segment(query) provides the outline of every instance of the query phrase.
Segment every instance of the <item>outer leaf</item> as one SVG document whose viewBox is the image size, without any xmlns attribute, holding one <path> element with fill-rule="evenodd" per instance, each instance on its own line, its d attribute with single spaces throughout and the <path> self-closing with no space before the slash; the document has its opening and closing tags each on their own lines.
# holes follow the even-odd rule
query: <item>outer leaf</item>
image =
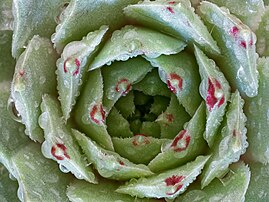
<svg viewBox="0 0 269 202">
<path fill-rule="evenodd" d="M 46 1 L 34 0 L 29 1 L 19 0 L 13 0 L 13 9 L 14 23 L 13 28 L 14 32 L 12 44 L 12 56 L 18 58 L 21 53 L 23 52 L 23 48 L 27 45 L 28 41 L 35 35 L 40 35 L 40 36 L 49 38 L 53 32 L 56 26 L 55 18 L 59 13 L 64 1 L 62 0 L 55 0 L 51 1 L 47 0 Z"/>
<path fill-rule="evenodd" d="M 111 138 L 108 133 L 106 127 L 105 120 L 107 115 L 106 110 L 103 106 L 102 102 L 103 96 L 103 80 L 100 69 L 90 72 L 89 77 L 81 97 L 77 105 L 76 104 L 75 116 L 76 122 L 80 129 L 94 140 L 99 144 L 105 148 L 110 150 L 114 150 Z"/>
<path fill-rule="evenodd" d="M 210 52 L 215 54 L 220 53 L 219 49 L 205 26 L 198 15 L 194 11 L 189 0 L 184 0 L 168 1 L 158 0 L 156 1 L 144 1 L 138 4 L 129 6 L 124 9 L 126 15 L 132 19 L 148 27 L 151 27 L 177 37 L 182 38 L 186 41 L 193 42 L 202 47 L 206 50 Z"/>
<path fill-rule="evenodd" d="M 137 3 L 139 0 L 108 0 L 100 0 L 96 1 L 92 0 L 71 0 L 71 1 L 67 8 L 63 12 L 60 17 L 60 24 L 56 28 L 56 33 L 52 35 L 52 40 L 56 47 L 58 51 L 61 51 L 65 45 L 74 40 L 79 40 L 89 32 L 99 29 L 100 26 L 105 25 L 109 25 L 111 29 L 119 28 L 124 25 L 125 21 L 122 10 L 125 7 L 130 4 Z"/>
<path fill-rule="evenodd" d="M 97 50 L 104 36 L 108 29 L 106 25 L 97 30 L 98 31 L 88 33 L 81 41 L 74 41 L 65 46 L 61 58 L 57 62 L 57 72 L 56 70 L 57 76 L 58 86 L 59 98 L 64 116 L 66 120 L 70 117 L 70 113 L 76 101 L 77 96 L 79 95 L 82 83 L 85 79 L 86 68 L 89 60 L 92 56 Z"/>
<path fill-rule="evenodd" d="M 115 151 L 123 157 L 126 158 L 132 162 L 137 164 L 142 163 L 146 165 L 159 153 L 161 152 L 161 148 L 162 144 L 167 142 L 167 140 L 165 139 L 160 139 L 154 138 L 149 136 L 149 137 L 142 134 L 138 134 L 131 138 L 116 138 L 118 137 L 112 138 L 112 139 L 115 149 Z"/>
<path fill-rule="evenodd" d="M 249 26 L 252 30 L 256 30 L 259 24 L 262 15 L 264 11 L 264 4 L 263 0 L 254 0 L 256 1 L 248 0 L 244 1 L 238 0 L 208 0 L 218 5 L 219 6 L 224 6 L 229 9 L 231 13 L 238 17 L 244 23 Z"/>
<path fill-rule="evenodd" d="M 234 89 L 239 89 L 240 93 L 241 93 L 249 97 L 253 97 L 257 95 L 258 91 L 258 73 L 256 67 L 256 61 L 257 57 L 255 45 L 256 41 L 256 37 L 249 27 L 245 25 L 237 18 L 230 14 L 227 9 L 223 9 L 214 4 L 209 2 L 203 1 L 199 7 L 199 11 L 204 19 L 214 27 L 212 34 L 217 41 L 221 49 L 223 55 L 220 59 L 221 67 L 226 77 Z"/>
<path fill-rule="evenodd" d="M 206 144 L 204 140 L 202 135 L 204 131 L 205 121 L 205 105 L 206 104 L 202 103 L 190 121 L 187 126 L 183 127 L 186 128 L 180 132 L 173 140 L 171 143 L 162 146 L 162 152 L 155 157 L 148 165 L 150 169 L 154 172 L 158 172 L 169 169 L 174 168 L 187 162 L 194 159 L 198 155 L 202 153 L 205 148 Z"/>
<path fill-rule="evenodd" d="M 57 55 L 53 49 L 52 45 L 49 40 L 42 38 L 38 36 L 34 36 L 29 43 L 27 48 L 18 60 L 16 66 L 11 88 L 11 102 L 15 102 L 16 109 L 21 117 L 23 125 L 25 123 L 26 128 L 25 132 L 32 140 L 41 142 L 44 140 L 43 133 L 41 129 L 38 125 L 38 118 L 41 113 L 41 111 L 39 107 L 41 103 L 42 97 L 44 93 L 56 94 L 56 81 L 55 74 L 56 64 Z"/>
<path fill-rule="evenodd" d="M 13 21 L 12 8 L 12 0 L 2 0 L 0 3 L 0 30 L 11 30 L 13 29 L 12 25 Z"/>
<path fill-rule="evenodd" d="M 70 127 L 65 125 L 62 116 L 59 103 L 52 97 L 47 94 L 43 96 L 41 105 L 42 113 L 39 119 L 39 125 L 43 128 L 45 135 L 45 140 L 42 145 L 42 152 L 45 157 L 56 161 L 60 164 L 60 168 L 63 172 L 67 172 L 71 171 L 78 179 L 83 179 L 87 181 L 92 183 L 96 183 L 94 174 L 92 173 L 91 168 L 86 166 L 86 162 L 79 149 L 78 145 L 75 141 Z"/>
<path fill-rule="evenodd" d="M 202 188 L 206 186 L 216 177 L 222 177 L 226 173 L 228 168 L 231 163 L 238 161 L 241 155 L 245 153 L 247 146 L 248 148 L 248 143 L 246 139 L 246 133 L 247 131 L 245 127 L 246 117 L 243 112 L 243 108 L 244 100 L 240 96 L 239 92 L 237 91 L 231 96 L 231 103 L 229 106 L 228 111 L 226 115 L 227 120 L 225 126 L 222 128 L 221 133 L 213 148 L 213 154 L 205 167 L 205 171 L 202 175 Z"/>
<path fill-rule="evenodd" d="M 113 106 L 121 96 L 125 96 L 129 93 L 132 88 L 132 85 L 138 82 L 144 78 L 148 72 L 152 70 L 150 63 L 139 57 L 140 58 L 134 58 L 124 62 L 116 62 L 109 66 L 102 68 L 102 73 L 104 81 L 104 94 L 103 103 L 106 108 L 108 114 Z"/>
<path fill-rule="evenodd" d="M 89 70 L 99 68 L 106 64 L 109 65 L 115 61 L 125 61 L 130 58 L 135 57 L 140 55 L 144 55 L 149 58 L 154 58 L 158 57 L 163 54 L 168 55 L 177 53 L 184 49 L 186 45 L 185 43 L 177 39 L 149 29 L 140 27 L 136 27 L 129 25 L 121 29 L 114 32 L 111 37 L 106 43 L 91 65 L 90 66 Z"/>
<path fill-rule="evenodd" d="M 207 156 L 198 156 L 195 161 L 187 163 L 187 164 L 178 168 L 164 172 L 158 175 L 147 178 L 142 178 L 136 181 L 131 181 L 127 184 L 118 188 L 115 192 L 128 194 L 132 196 L 135 196 L 143 198 L 146 197 L 157 198 L 161 198 L 174 199 L 180 194 L 184 192 L 191 182 L 192 183 L 199 174 L 204 166 L 209 157 Z"/>
<path fill-rule="evenodd" d="M 269 186 L 268 182 L 269 178 L 269 169 L 268 165 L 264 165 L 260 163 L 252 163 L 250 164 L 251 176 L 250 183 L 248 189 L 246 193 L 245 200 L 246 202 L 250 202 L 254 201 L 257 202 L 261 202 L 268 201 L 269 199 L 269 193 L 268 195 Z"/>
<path fill-rule="evenodd" d="M 40 145 L 31 143 L 25 147 L 18 151 L 16 155 L 12 159 L 13 164 L 16 175 L 14 176 L 18 179 L 19 185 L 18 196 L 21 201 L 46 201 L 55 202 L 60 201 L 67 202 L 66 190 L 67 186 L 73 178 L 69 175 L 61 173 L 58 169 L 56 164 L 52 161 L 44 158 L 44 157 L 40 151 Z"/>
<path fill-rule="evenodd" d="M 191 115 L 193 115 L 201 102 L 201 98 L 198 92 L 200 79 L 199 77 L 197 65 L 193 57 L 188 54 L 184 52 L 182 52 L 176 55 L 165 56 L 161 56 L 157 58 L 150 58 L 146 57 L 146 59 L 150 61 L 153 67 L 159 67 L 159 75 L 163 82 L 167 84 L 168 88 L 176 95 L 179 101 L 185 108 L 187 112 Z"/>
<path fill-rule="evenodd" d="M 6 168 L 4 166 L 0 165 L 0 195 L 1 201 L 7 202 L 10 201 L 15 202 L 19 202 L 19 198 L 18 200 L 17 195 L 18 184 L 17 182 L 10 179 L 8 170 L 6 170 Z"/>
<path fill-rule="evenodd" d="M 260 74 L 259 87 L 259 94 L 255 98 L 247 99 L 246 102 L 246 114 L 248 118 L 247 124 L 248 132 L 249 146 L 248 153 L 254 161 L 257 161 L 265 164 L 269 163 L 269 143 L 268 145 L 269 139 L 268 133 L 269 123 L 269 97 L 268 93 L 269 83 L 269 58 L 262 58 L 258 60 L 258 69 Z"/>
<path fill-rule="evenodd" d="M 93 163 L 100 175 L 104 177 L 109 179 L 122 180 L 127 180 L 132 178 L 136 178 L 148 176 L 153 174 L 148 168 L 147 166 L 141 164 L 137 165 L 122 157 L 115 152 L 110 151 L 106 150 L 99 146 L 89 138 L 84 135 L 78 131 L 73 130 L 74 135 L 85 153 L 89 161 Z"/>
<path fill-rule="evenodd" d="M 227 176 L 220 180 L 216 179 L 212 181 L 209 185 L 202 190 L 198 189 L 191 190 L 187 192 L 183 195 L 178 197 L 175 202 L 186 202 L 195 201 L 199 202 L 218 201 L 228 202 L 235 201 L 239 202 L 239 201 L 243 202 L 245 198 L 245 194 L 248 193 L 247 189 L 249 184 L 250 178 L 250 171 L 248 167 L 241 162 L 232 166 L 232 168 L 230 172 Z M 256 195 L 253 201 L 257 202 Z M 252 171 L 251 174 L 251 179 L 253 179 L 252 176 Z"/>
<path fill-rule="evenodd" d="M 262 16 L 261 21 L 257 30 L 256 29 L 257 41 L 257 52 L 258 52 L 260 56 L 269 56 L 269 46 L 268 42 L 269 38 L 269 29 L 267 25 L 269 24 L 269 6 L 267 6 L 265 10 L 265 11 Z"/>
<path fill-rule="evenodd" d="M 217 131 L 223 119 L 227 102 L 230 97 L 230 87 L 228 82 L 222 73 L 216 65 L 213 60 L 209 59 L 199 48 L 195 46 L 195 54 L 197 61 L 199 65 L 199 69 L 202 80 L 200 87 L 200 93 L 203 98 L 206 102 L 207 109 L 206 113 L 207 113 L 206 129 L 204 135 L 205 140 L 207 141 L 210 147 L 212 147 L 216 136 Z"/>
</svg>

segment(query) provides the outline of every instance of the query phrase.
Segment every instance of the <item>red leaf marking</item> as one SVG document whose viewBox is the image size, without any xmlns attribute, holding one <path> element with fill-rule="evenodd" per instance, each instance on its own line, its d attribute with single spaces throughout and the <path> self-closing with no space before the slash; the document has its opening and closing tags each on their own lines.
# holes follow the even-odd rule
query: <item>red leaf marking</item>
<svg viewBox="0 0 269 202">
<path fill-rule="evenodd" d="M 25 73 L 25 71 L 24 70 L 20 70 L 19 73 L 20 76 L 23 77 Z"/>
<path fill-rule="evenodd" d="M 115 88 L 116 92 L 121 92 L 121 93 L 123 96 L 127 94 L 131 89 L 132 86 L 131 85 L 128 79 L 124 78 L 125 79 L 122 79 L 117 83 Z"/>
<path fill-rule="evenodd" d="M 123 166 L 124 165 L 125 165 L 123 161 L 121 161 L 120 159 L 119 164 Z"/>
<path fill-rule="evenodd" d="M 177 2 L 174 1 L 172 1 L 167 4 L 175 4 Z"/>
<path fill-rule="evenodd" d="M 175 73 L 171 73 L 168 77 L 167 81 L 167 85 L 168 87 L 171 91 L 172 92 L 176 94 L 177 90 L 178 89 L 182 91 L 182 87 L 183 81 L 181 77 Z M 173 80 L 177 82 L 177 85 L 175 86 L 172 85 L 172 82 Z"/>
<path fill-rule="evenodd" d="M 90 117 L 92 121 L 99 125 L 104 122 L 105 118 L 105 112 L 101 103 L 99 106 L 96 103 L 92 108 L 90 112 Z M 95 116 L 98 115 L 99 112 L 101 116 L 101 119 L 98 117 Z"/>
<path fill-rule="evenodd" d="M 76 68 L 74 72 L 73 71 L 73 76 L 77 75 L 79 73 L 79 69 L 81 64 L 79 60 L 77 58 L 74 60 L 76 67 Z M 72 58 L 67 58 L 64 63 L 64 72 L 67 73 L 68 71 L 66 65 L 67 61 L 68 61 Z"/>
<path fill-rule="evenodd" d="M 180 152 L 186 150 L 190 143 L 191 137 L 188 135 L 186 130 L 182 130 L 175 138 L 171 145 L 171 146 L 175 152 Z M 178 142 L 180 141 L 184 141 L 185 145 L 183 146 L 178 146 Z"/>
<path fill-rule="evenodd" d="M 216 90 L 222 89 L 221 85 L 218 80 L 214 79 L 213 79 L 215 83 L 215 87 L 211 79 L 209 77 L 208 82 L 208 88 L 206 100 L 206 103 L 209 109 L 210 112 L 219 100 L 219 102 L 217 106 L 219 107 L 223 104 L 225 100 L 224 95 L 218 100 L 219 99 L 215 97 L 215 90 L 218 89 Z"/>
<path fill-rule="evenodd" d="M 173 114 L 167 113 L 166 116 L 167 121 L 170 123 L 174 121 L 174 117 Z"/>
<path fill-rule="evenodd" d="M 64 160 L 64 156 L 65 157 L 68 159 L 70 159 L 70 156 L 68 155 L 66 149 L 67 151 L 67 149 L 64 144 L 57 143 L 57 144 L 52 147 L 51 150 L 51 154 L 58 160 Z M 63 156 L 59 155 L 56 154 L 57 149 L 59 149 L 63 152 Z"/>
<path fill-rule="evenodd" d="M 132 143 L 134 146 L 139 146 L 149 144 L 150 142 L 148 138 L 148 137 L 143 134 L 138 134 L 134 135 Z"/>
<path fill-rule="evenodd" d="M 231 28 L 230 33 L 233 37 L 237 37 L 239 33 L 239 31 L 238 27 L 235 26 Z"/>
<path fill-rule="evenodd" d="M 246 41 L 240 41 L 240 46 L 244 48 L 246 48 Z"/>
<path fill-rule="evenodd" d="M 166 186 L 175 186 L 176 184 L 176 190 L 172 193 L 165 193 L 168 195 L 172 195 L 176 193 L 178 191 L 183 187 L 183 184 L 180 184 L 185 177 L 183 176 L 174 175 L 170 177 L 165 179 Z"/>
<path fill-rule="evenodd" d="M 168 6 L 170 7 L 167 7 L 167 9 L 170 13 L 174 14 L 174 9 L 173 11 L 172 7 Z"/>
</svg>

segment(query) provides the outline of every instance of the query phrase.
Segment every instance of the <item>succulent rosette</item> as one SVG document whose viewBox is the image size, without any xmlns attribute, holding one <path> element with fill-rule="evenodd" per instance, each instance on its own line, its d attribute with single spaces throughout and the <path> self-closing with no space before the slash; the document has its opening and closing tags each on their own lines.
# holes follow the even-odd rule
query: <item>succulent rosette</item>
<svg viewBox="0 0 269 202">
<path fill-rule="evenodd" d="M 171 0 L 94 0 L 46 1 L 2 0 L 0 4 L 0 136 L 0 198 L 4 201 L 94 201 L 98 202 L 131 201 L 269 201 L 269 140 L 268 136 L 269 122 L 269 53 L 269 18 L 268 1 L 214 0 L 209 1 Z"/>
</svg>

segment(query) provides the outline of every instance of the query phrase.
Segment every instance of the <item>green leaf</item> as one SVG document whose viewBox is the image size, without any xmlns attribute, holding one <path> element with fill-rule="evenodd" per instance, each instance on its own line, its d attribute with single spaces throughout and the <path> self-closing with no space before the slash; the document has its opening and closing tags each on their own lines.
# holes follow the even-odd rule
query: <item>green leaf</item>
<svg viewBox="0 0 269 202">
<path fill-rule="evenodd" d="M 269 169 L 268 165 L 264 165 L 260 163 L 250 163 L 250 167 L 251 173 L 250 183 L 246 193 L 245 200 L 247 202 L 253 202 L 253 201 L 257 202 L 261 202 L 268 201 L 269 199 L 269 193 L 268 195 L 269 185 L 268 183 L 269 179 Z"/>
<path fill-rule="evenodd" d="M 108 116 L 106 120 L 107 126 L 107 130 L 110 136 L 115 137 L 132 137 L 133 135 L 132 131 L 130 130 L 130 126 L 128 121 L 123 117 L 115 107 L 113 107 Z"/>
<path fill-rule="evenodd" d="M 202 79 L 200 86 L 200 93 L 203 98 L 206 102 L 207 109 L 206 112 L 207 115 L 206 128 L 204 135 L 205 140 L 207 141 L 209 146 L 212 147 L 215 139 L 217 131 L 223 119 L 227 102 L 230 97 L 230 87 L 228 82 L 213 60 L 209 59 L 198 47 L 194 46 L 195 48 L 195 54 L 199 67 L 200 74 Z"/>
<path fill-rule="evenodd" d="M 154 100 L 152 104 L 150 109 L 150 113 L 152 113 L 156 115 L 159 115 L 166 110 L 169 105 L 170 100 L 169 99 L 169 98 L 162 96 L 154 96 L 153 98 Z M 163 82 L 162 83 L 163 85 Z"/>
<path fill-rule="evenodd" d="M 262 15 L 264 11 L 264 4 L 263 0 L 254 0 L 256 1 L 248 0 L 244 1 L 240 0 L 209 0 L 209 1 L 218 5 L 219 6 L 224 6 L 229 9 L 231 13 L 238 17 L 243 23 L 249 26 L 252 30 L 256 30 L 259 23 Z"/>
<path fill-rule="evenodd" d="M 13 72 L 14 74 L 15 60 L 12 58 L 11 53 L 11 49 L 12 35 L 12 31 L 0 31 L 0 54 L 1 61 L 0 64 L 0 72 L 1 70 L 0 78 L 0 82 L 5 80 L 8 81 L 12 80 Z M 1 20 L 1 16 L 0 18 Z"/>
<path fill-rule="evenodd" d="M 221 58 L 220 56 L 219 60 L 220 66 L 227 79 L 230 83 L 233 89 L 237 89 L 244 95 L 249 97 L 253 97 L 257 95 L 258 91 L 258 73 L 256 67 L 256 61 L 257 57 L 255 44 L 256 42 L 256 36 L 249 27 L 245 25 L 237 18 L 229 13 L 229 10 L 223 9 L 212 3 L 205 1 L 204 0 L 199 8 L 199 11 L 204 19 L 210 24 L 214 27 L 212 31 L 212 35 L 217 41 L 222 52 Z"/>
<path fill-rule="evenodd" d="M 116 138 L 118 137 L 112 138 L 112 139 L 115 149 L 115 150 L 118 154 L 134 163 L 139 164 L 141 163 L 147 165 L 157 154 L 161 152 L 161 148 L 162 144 L 167 142 L 167 140 L 165 139 L 158 139 L 153 137 L 147 136 L 145 136 L 141 134 L 138 134 L 133 137 L 129 138 Z"/>
<path fill-rule="evenodd" d="M 148 168 L 147 166 L 141 164 L 137 165 L 122 157 L 118 153 L 104 149 L 83 134 L 76 130 L 73 130 L 74 135 L 85 153 L 89 161 L 92 162 L 95 167 L 101 176 L 109 179 L 122 180 L 127 180 L 132 178 L 136 178 L 148 176 L 153 174 Z"/>
<path fill-rule="evenodd" d="M 212 181 L 209 185 L 202 190 L 198 188 L 188 191 L 183 195 L 178 197 L 175 202 L 184 202 L 197 201 L 201 202 L 216 201 L 241 201 L 245 201 L 245 194 L 249 192 L 247 190 L 249 182 L 252 177 L 252 171 L 251 174 L 251 178 L 250 177 L 250 171 L 248 167 L 241 162 L 240 163 L 233 165 L 231 169 L 229 174 L 225 177 L 221 179 L 216 179 Z M 256 194 L 252 201 L 257 201 Z M 246 200 L 247 202 L 247 197 Z"/>
<path fill-rule="evenodd" d="M 125 96 L 129 93 L 132 88 L 132 85 L 136 83 L 145 77 L 147 73 L 151 71 L 152 69 L 151 65 L 147 61 L 142 58 L 138 57 L 139 58 L 134 58 L 127 61 L 121 62 L 116 62 L 109 66 L 102 68 L 102 72 L 104 83 L 104 93 L 103 104 L 109 114 L 110 110 L 120 97 Z"/>
<path fill-rule="evenodd" d="M 200 156 L 196 158 L 196 160 L 188 163 L 178 168 L 171 170 L 163 172 L 160 174 L 147 178 L 142 178 L 136 181 L 136 180 L 131 181 L 127 184 L 119 187 L 116 192 L 121 193 L 130 194 L 128 195 L 144 198 L 144 197 L 159 198 L 163 198 L 172 199 L 176 198 L 179 194 L 183 193 L 189 185 L 189 184 L 193 182 L 200 173 L 209 157 L 210 156 Z"/>
<path fill-rule="evenodd" d="M 12 5 L 13 1 L 11 0 L 2 0 L 0 3 L 0 31 L 5 30 L 12 30 L 13 28 L 13 22 Z"/>
<path fill-rule="evenodd" d="M 142 80 L 134 85 L 133 88 L 135 90 L 142 92 L 147 95 L 153 96 L 157 96 L 158 95 L 163 96 L 170 97 L 171 93 L 168 89 L 166 85 L 162 82 L 159 76 L 158 71 L 157 69 L 154 69 L 146 75 Z"/>
<path fill-rule="evenodd" d="M 156 138 L 160 138 L 160 133 L 161 133 L 160 129 L 160 125 L 158 123 L 149 121 L 146 121 L 142 122 L 142 125 L 140 129 L 140 134 L 146 134 L 144 135 L 154 137 Z"/>
<path fill-rule="evenodd" d="M 41 107 L 42 113 L 39 119 L 39 123 L 45 134 L 45 140 L 42 145 L 42 152 L 45 157 L 51 159 L 55 160 L 60 166 L 62 172 L 70 172 L 74 174 L 78 179 L 83 179 L 87 181 L 92 183 L 96 183 L 95 177 L 90 167 L 87 167 L 86 162 L 79 149 L 79 147 L 74 138 L 70 127 L 64 124 L 64 121 L 62 117 L 62 113 L 60 108 L 60 104 L 51 96 L 46 94 L 42 98 L 42 102 Z"/>
<path fill-rule="evenodd" d="M 43 93 L 56 94 L 56 77 L 55 75 L 57 55 L 53 48 L 51 43 L 48 39 L 42 38 L 38 36 L 34 36 L 28 45 L 26 49 L 19 58 L 16 64 L 15 71 L 13 78 L 11 89 L 11 101 L 10 106 L 14 101 L 16 109 L 21 117 L 21 121 L 26 127 L 25 133 L 34 141 L 42 142 L 44 139 L 43 131 L 41 129 L 38 124 L 38 118 L 41 113 L 41 111 L 39 107 L 41 103 Z"/>
<path fill-rule="evenodd" d="M 6 81 L 0 83 L 0 163 L 2 163 L 14 176 L 14 174 L 12 170 L 11 159 L 14 154 L 20 149 L 26 145 L 30 142 L 29 137 L 25 136 L 24 131 L 25 127 L 21 124 L 13 120 L 10 115 L 6 105 L 7 104 L 10 91 L 10 82 Z"/>
<path fill-rule="evenodd" d="M 244 154 L 248 145 L 246 134 L 247 130 L 245 126 L 246 122 L 246 117 L 243 112 L 244 100 L 240 96 L 239 92 L 237 91 L 231 95 L 231 102 L 227 111 L 226 116 L 227 119 L 224 127 L 222 128 L 221 133 L 215 143 L 212 149 L 213 150 L 213 154 L 209 160 L 202 175 L 202 179 L 201 184 L 202 184 L 202 188 L 206 186 L 216 177 L 222 177 L 226 173 L 229 166 L 232 162 L 237 162 L 242 154 Z"/>
<path fill-rule="evenodd" d="M 202 135 L 204 131 L 205 127 L 205 105 L 206 104 L 202 103 L 188 124 L 184 127 L 185 129 L 179 132 L 177 136 L 171 141 L 169 143 L 162 146 L 162 152 L 155 157 L 148 165 L 150 169 L 154 172 L 158 172 L 169 169 L 174 168 L 187 162 L 194 159 L 198 155 L 202 153 L 206 147 L 206 144 L 204 140 Z"/>
<path fill-rule="evenodd" d="M 269 46 L 268 42 L 269 38 L 269 30 L 267 26 L 269 23 L 269 6 L 267 6 L 265 10 L 265 11 L 262 16 L 261 21 L 259 24 L 259 26 L 255 33 L 256 33 L 257 39 L 257 52 L 258 52 L 260 56 L 269 56 Z"/>
<path fill-rule="evenodd" d="M 61 105 L 65 120 L 66 120 L 70 117 L 70 113 L 72 109 L 75 104 L 77 96 L 79 95 L 82 83 L 85 79 L 85 77 L 87 72 L 86 68 L 88 64 L 90 59 L 97 50 L 108 29 L 106 25 L 97 30 L 98 31 L 88 33 L 81 41 L 74 41 L 66 45 L 64 49 L 60 59 L 58 59 L 57 64 L 57 72 L 56 70 L 58 85 L 59 98 Z"/>
<path fill-rule="evenodd" d="M 161 55 L 168 55 L 177 53 L 181 51 L 185 48 L 186 44 L 179 40 L 150 29 L 128 25 L 121 29 L 114 32 L 111 38 L 107 41 L 102 49 L 94 60 L 90 66 L 89 70 L 91 70 L 102 67 L 106 64 L 109 65 L 115 61 L 125 61 L 130 58 L 135 57 L 140 55 L 144 55 L 149 58 L 155 58 Z"/>
<path fill-rule="evenodd" d="M 172 95 L 171 98 L 168 108 L 161 114 L 160 114 L 156 120 L 156 122 L 160 125 L 161 129 L 161 136 L 162 138 L 166 138 L 173 139 L 178 133 L 178 132 L 182 130 L 185 123 L 190 120 L 191 116 L 187 113 L 182 105 L 180 105 L 175 95 Z"/>
<path fill-rule="evenodd" d="M 194 42 L 205 50 L 218 55 L 220 51 L 216 43 L 210 34 L 198 15 L 194 11 L 189 0 L 185 0 L 167 1 L 158 0 L 156 1 L 143 1 L 138 4 L 129 6 L 124 9 L 124 13 L 130 18 L 140 23 L 147 27 L 151 27 L 182 39 L 185 41 L 193 43 Z"/>
<path fill-rule="evenodd" d="M 150 61 L 153 66 L 159 68 L 159 75 L 162 81 L 167 84 L 168 88 L 176 95 L 179 101 L 185 108 L 188 113 L 192 116 L 195 112 L 201 102 L 201 98 L 198 91 L 199 87 L 200 79 L 197 65 L 194 58 L 190 55 L 185 52 L 178 53 L 180 54 L 166 56 L 164 55 L 157 58 L 152 58 L 146 57 L 146 59 Z"/>
<path fill-rule="evenodd" d="M 139 2 L 136 0 L 108 0 L 110 1 L 104 0 L 93 1 L 83 0 L 71 0 L 70 3 L 65 10 L 61 13 L 60 18 L 59 24 L 56 28 L 56 33 L 52 35 L 52 40 L 55 45 L 57 50 L 61 51 L 65 45 L 74 40 L 79 40 L 89 32 L 99 29 L 103 25 L 108 25 L 112 30 L 120 27 L 124 25 L 126 21 L 123 14 L 122 9 L 128 5 Z"/>
<path fill-rule="evenodd" d="M 6 202 L 10 201 L 15 202 L 19 202 L 19 200 L 17 196 L 18 183 L 15 181 L 10 179 L 10 175 L 8 171 L 5 167 L 0 164 L 0 197 L 2 201 Z"/>
<path fill-rule="evenodd" d="M 269 164 L 269 143 L 268 145 L 269 139 L 268 133 L 269 123 L 269 97 L 268 93 L 269 83 L 269 58 L 259 58 L 258 61 L 258 70 L 260 74 L 259 83 L 259 93 L 256 97 L 252 98 L 246 99 L 246 108 L 245 106 L 246 114 L 248 119 L 247 124 L 248 132 L 249 148 L 247 152 L 255 162 L 256 161 L 266 164 Z"/>
<path fill-rule="evenodd" d="M 122 96 L 115 104 L 116 105 L 114 105 L 116 109 L 118 109 L 120 113 L 121 113 L 124 118 L 126 118 L 132 115 L 132 113 L 133 115 L 135 111 L 134 96 L 133 91 L 130 91 L 126 96 Z"/>
<path fill-rule="evenodd" d="M 57 165 L 52 161 L 44 158 L 44 157 L 40 151 L 40 145 L 33 143 L 31 143 L 26 146 L 18 151 L 16 155 L 12 158 L 13 166 L 14 170 L 16 174 L 15 177 L 17 178 L 19 185 L 18 194 L 20 201 L 48 201 L 55 202 L 60 201 L 67 202 L 66 190 L 67 186 L 74 178 L 70 175 L 64 174 L 59 171 Z"/>
<path fill-rule="evenodd" d="M 20 0 L 13 0 L 13 10 L 14 22 L 13 29 L 14 31 L 12 45 L 12 56 L 18 58 L 23 51 L 24 48 L 34 35 L 39 35 L 43 37 L 49 38 L 54 31 L 56 24 L 55 19 L 59 13 L 61 8 L 63 5 L 64 0 L 45 1 L 35 0 L 28 1 Z"/>
<path fill-rule="evenodd" d="M 105 148 L 113 151 L 114 150 L 111 138 L 107 131 L 105 120 L 107 116 L 107 112 L 102 103 L 103 97 L 103 80 L 100 69 L 89 72 L 88 79 L 81 96 L 76 106 L 75 115 L 76 122 L 80 129 L 86 134 L 99 144 Z"/>
</svg>

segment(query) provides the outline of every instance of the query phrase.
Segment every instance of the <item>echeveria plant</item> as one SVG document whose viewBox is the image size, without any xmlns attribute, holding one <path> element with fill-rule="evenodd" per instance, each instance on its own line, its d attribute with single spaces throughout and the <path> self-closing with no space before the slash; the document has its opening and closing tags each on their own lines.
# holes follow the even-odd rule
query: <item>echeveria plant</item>
<svg viewBox="0 0 269 202">
<path fill-rule="evenodd" d="M 269 200 L 269 58 L 269 9 L 267 0 L 212 0 L 206 1 L 174 0 L 66 0 L 1 0 L 0 8 L 0 164 L 0 201 L 41 201 L 50 202 L 69 201 L 76 202 L 187 201 L 263 202 Z"/>
</svg>

